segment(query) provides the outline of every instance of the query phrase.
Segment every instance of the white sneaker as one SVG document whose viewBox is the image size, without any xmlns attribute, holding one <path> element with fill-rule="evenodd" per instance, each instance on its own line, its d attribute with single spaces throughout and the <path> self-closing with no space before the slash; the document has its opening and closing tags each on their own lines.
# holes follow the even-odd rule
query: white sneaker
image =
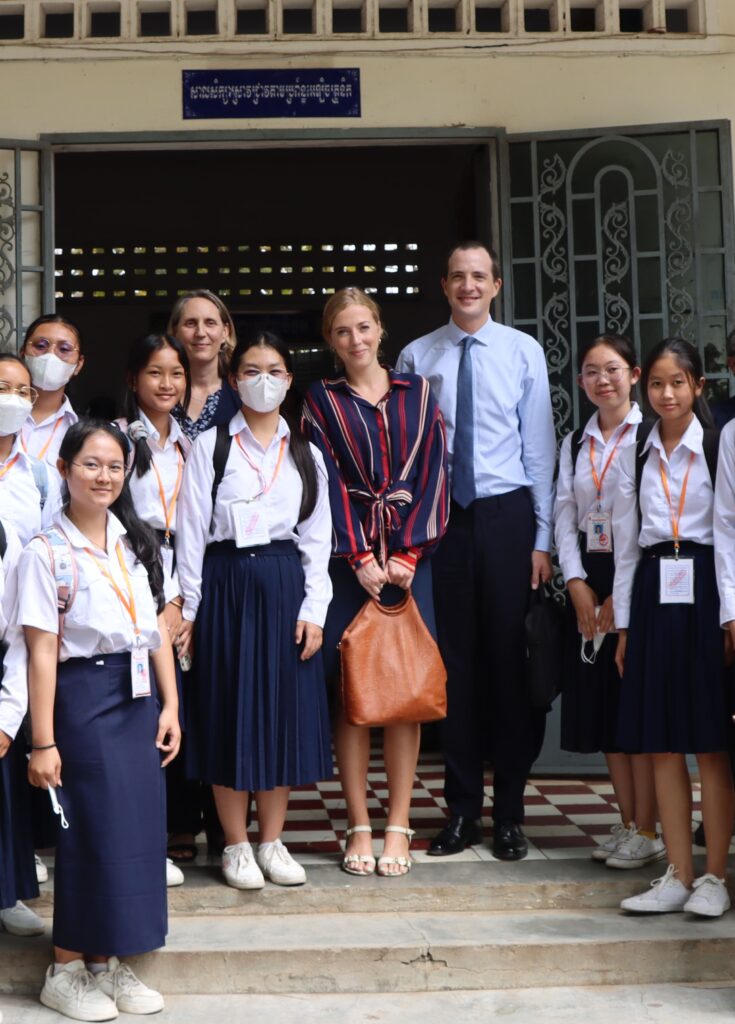
<svg viewBox="0 0 735 1024">
<path fill-rule="evenodd" d="M 66 964 L 60 972 L 55 974 L 53 965 L 49 967 L 40 997 L 42 1004 L 74 1020 L 89 1021 L 104 1021 L 118 1018 L 118 1009 L 110 998 L 97 988 L 94 977 L 87 969 L 83 961 L 78 959 Z"/>
<path fill-rule="evenodd" d="M 711 873 L 707 873 L 693 882 L 693 893 L 685 905 L 684 910 L 704 917 L 719 917 L 730 908 L 731 903 L 724 879 L 720 879 Z"/>
<path fill-rule="evenodd" d="M 123 963 L 116 957 L 109 957 L 107 970 L 93 976 L 98 990 L 106 995 L 116 1006 L 120 1012 L 132 1014 L 149 1014 L 161 1011 L 164 1007 L 164 1000 L 161 994 L 143 984 L 135 975 L 128 965 Z"/>
<path fill-rule="evenodd" d="M 629 835 L 630 829 L 621 823 L 612 826 L 610 837 L 603 841 L 593 850 L 591 855 L 593 860 L 604 862 L 614 853 L 620 844 Z"/>
<path fill-rule="evenodd" d="M 173 887 L 178 886 L 184 883 L 184 873 L 170 858 L 166 858 L 166 883 L 167 887 Z"/>
<path fill-rule="evenodd" d="M 657 837 L 652 839 L 642 835 L 634 824 L 628 831 L 628 835 L 622 840 L 615 851 L 606 859 L 606 865 L 611 868 L 626 869 L 638 868 L 662 859 L 666 858 L 666 849 L 662 837 Z"/>
<path fill-rule="evenodd" d="M 683 911 L 685 906 L 691 895 L 691 890 L 681 883 L 675 876 L 676 868 L 670 864 L 664 876 L 651 882 L 650 888 L 639 895 L 627 898 L 621 901 L 620 907 L 624 910 L 642 913 L 666 913 Z"/>
<path fill-rule="evenodd" d="M 37 881 L 40 884 L 48 881 L 48 868 L 38 854 L 35 854 L 35 865 Z"/>
<path fill-rule="evenodd" d="M 265 881 L 262 873 L 253 856 L 252 847 L 248 841 L 224 847 L 222 858 L 222 871 L 228 885 L 238 889 L 260 889 L 264 887 Z"/>
<path fill-rule="evenodd" d="M 31 936 L 43 934 L 45 929 L 42 919 L 34 912 L 18 900 L 14 907 L 0 910 L 0 925 L 11 934 L 21 936 Z"/>
<path fill-rule="evenodd" d="M 265 877 L 274 884 L 285 886 L 305 884 L 306 880 L 306 873 L 303 867 L 295 861 L 281 841 L 277 839 L 272 843 L 267 845 L 265 851 L 262 844 L 258 849 L 257 856 L 258 863 Z"/>
</svg>

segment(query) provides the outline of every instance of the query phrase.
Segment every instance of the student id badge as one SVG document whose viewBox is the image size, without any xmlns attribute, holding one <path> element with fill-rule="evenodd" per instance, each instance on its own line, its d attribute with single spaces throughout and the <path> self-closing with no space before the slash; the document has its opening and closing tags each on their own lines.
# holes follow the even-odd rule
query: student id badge
<svg viewBox="0 0 735 1024">
<path fill-rule="evenodd" d="M 257 502 L 237 501 L 232 503 L 231 508 L 232 524 L 235 535 L 235 543 L 238 548 L 244 548 L 263 545 L 270 543 L 270 536 L 264 508 Z"/>
<path fill-rule="evenodd" d="M 587 552 L 610 553 L 613 551 L 611 525 L 611 516 L 609 512 L 598 511 L 587 513 Z"/>
<path fill-rule="evenodd" d="M 136 645 L 131 652 L 132 698 L 137 698 L 150 696 L 151 692 L 149 660 L 148 649 Z"/>
<path fill-rule="evenodd" d="M 668 557 L 659 559 L 660 573 L 660 604 L 694 604 L 694 560 L 690 558 L 681 558 Z"/>
</svg>

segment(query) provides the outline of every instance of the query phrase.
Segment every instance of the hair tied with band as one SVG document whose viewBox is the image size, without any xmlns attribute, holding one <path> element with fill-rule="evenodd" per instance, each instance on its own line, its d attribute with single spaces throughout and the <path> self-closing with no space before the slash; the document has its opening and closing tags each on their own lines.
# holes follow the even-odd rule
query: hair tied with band
<svg viewBox="0 0 735 1024">
<path fill-rule="evenodd" d="M 148 440 L 150 433 L 145 424 L 141 420 L 136 420 L 128 424 L 127 433 L 134 444 L 140 441 Z"/>
</svg>

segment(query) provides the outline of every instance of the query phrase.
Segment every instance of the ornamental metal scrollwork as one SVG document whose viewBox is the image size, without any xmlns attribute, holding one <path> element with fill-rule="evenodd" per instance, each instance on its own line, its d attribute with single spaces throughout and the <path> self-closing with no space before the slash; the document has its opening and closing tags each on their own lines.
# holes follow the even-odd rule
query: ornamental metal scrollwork
<svg viewBox="0 0 735 1024">
<path fill-rule="evenodd" d="M 545 335 L 543 341 L 548 367 L 553 372 L 559 373 L 568 365 L 571 354 L 571 346 L 567 333 L 570 321 L 568 284 L 569 280 L 566 244 L 567 220 L 564 210 L 552 200 L 553 195 L 564 185 L 566 178 L 566 166 L 557 153 L 553 157 L 544 161 L 539 181 L 539 220 L 542 237 L 546 243 L 541 256 L 542 270 L 553 283 L 565 286 L 562 290 L 556 290 L 546 302 L 543 311 L 543 322 L 550 335 Z"/>
<path fill-rule="evenodd" d="M 0 294 L 5 294 L 15 283 L 15 268 L 12 258 L 15 242 L 15 204 L 13 190 L 8 173 L 4 172 L 0 177 Z M 16 326 L 11 312 L 4 306 L 0 306 L 0 350 L 12 350 Z"/>
<path fill-rule="evenodd" d="M 572 398 L 564 387 L 558 384 L 553 384 L 550 388 L 552 410 L 554 425 L 557 437 L 561 437 L 568 432 L 568 425 L 572 412 Z"/>
<path fill-rule="evenodd" d="M 630 270 L 630 255 L 625 244 L 629 237 L 629 214 L 627 202 L 613 203 L 604 215 L 602 227 L 603 234 L 609 244 L 605 246 L 603 267 L 604 319 L 606 329 L 619 334 L 625 334 L 631 321 L 631 306 L 621 293 L 609 291 L 611 285 L 620 285 Z"/>
<path fill-rule="evenodd" d="M 676 190 L 686 190 L 686 195 L 676 195 L 665 214 L 665 222 L 668 234 L 666 264 L 666 271 L 669 309 L 673 332 L 685 338 L 692 328 L 695 301 L 685 284 L 675 284 L 674 279 L 683 279 L 693 267 L 694 253 L 691 239 L 692 233 L 692 206 L 689 169 L 683 153 L 675 154 L 668 149 L 661 163 L 662 174 L 667 182 Z"/>
</svg>

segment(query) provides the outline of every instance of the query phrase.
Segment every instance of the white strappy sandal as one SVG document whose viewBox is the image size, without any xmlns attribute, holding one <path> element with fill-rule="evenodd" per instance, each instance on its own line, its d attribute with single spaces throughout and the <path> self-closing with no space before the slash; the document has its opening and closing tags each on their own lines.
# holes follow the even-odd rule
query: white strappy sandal
<svg viewBox="0 0 735 1024">
<path fill-rule="evenodd" d="M 413 862 L 411 856 L 405 857 L 401 856 L 397 857 L 382 855 L 378 858 L 377 865 L 377 873 L 382 877 L 400 877 L 404 876 L 410 872 Z M 409 847 L 415 833 L 412 829 L 401 826 L 387 825 L 385 828 L 385 833 L 391 832 L 403 834 L 408 838 Z M 402 870 L 395 872 L 390 872 L 384 869 L 388 866 L 396 863 Z"/>
<path fill-rule="evenodd" d="M 374 856 L 351 853 L 345 853 L 341 865 L 342 870 L 352 875 L 367 877 L 375 872 L 376 864 Z M 363 832 L 372 833 L 372 828 L 368 825 L 357 825 L 346 830 L 345 835 L 346 842 L 354 834 Z M 357 866 L 364 864 L 368 866 L 366 870 L 362 870 Z"/>
</svg>

